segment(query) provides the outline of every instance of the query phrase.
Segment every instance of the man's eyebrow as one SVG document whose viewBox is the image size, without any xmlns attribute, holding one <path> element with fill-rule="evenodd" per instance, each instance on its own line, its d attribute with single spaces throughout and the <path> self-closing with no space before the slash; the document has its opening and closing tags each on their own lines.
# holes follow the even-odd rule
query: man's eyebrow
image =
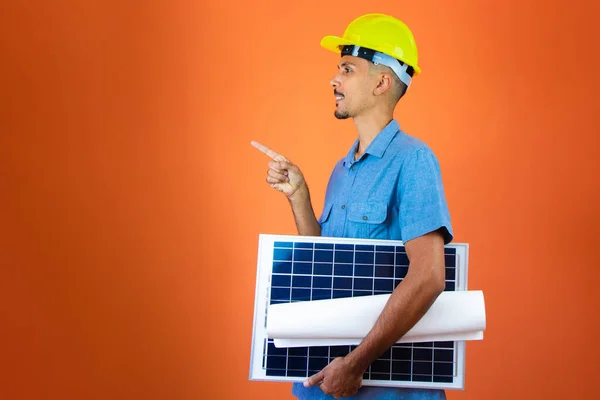
<svg viewBox="0 0 600 400">
<path fill-rule="evenodd" d="M 339 67 L 343 67 L 348 66 L 356 67 L 356 65 L 348 61 L 346 61 L 342 62 L 339 66 Z"/>
</svg>

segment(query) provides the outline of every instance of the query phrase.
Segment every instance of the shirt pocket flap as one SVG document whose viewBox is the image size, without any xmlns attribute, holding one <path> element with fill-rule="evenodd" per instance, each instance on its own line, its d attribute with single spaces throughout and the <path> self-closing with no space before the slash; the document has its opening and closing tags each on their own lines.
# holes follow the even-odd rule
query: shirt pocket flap
<svg viewBox="0 0 600 400">
<path fill-rule="evenodd" d="M 318 223 L 321 224 L 326 221 L 327 221 L 330 215 L 332 208 L 333 205 L 331 204 L 326 204 L 323 209 L 321 216 L 318 220 Z"/>
<path fill-rule="evenodd" d="M 387 205 L 384 203 L 354 203 L 348 205 L 348 221 L 375 224 L 381 224 L 386 220 L 387 214 Z"/>
</svg>

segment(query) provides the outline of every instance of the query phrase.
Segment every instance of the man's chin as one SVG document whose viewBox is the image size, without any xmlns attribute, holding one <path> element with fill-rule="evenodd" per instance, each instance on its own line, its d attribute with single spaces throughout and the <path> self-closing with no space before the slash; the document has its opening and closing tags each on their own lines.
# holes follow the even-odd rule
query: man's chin
<svg viewBox="0 0 600 400">
<path fill-rule="evenodd" d="M 350 118 L 350 116 L 348 112 L 338 111 L 336 110 L 334 113 L 334 114 L 336 118 L 341 120 Z"/>
</svg>

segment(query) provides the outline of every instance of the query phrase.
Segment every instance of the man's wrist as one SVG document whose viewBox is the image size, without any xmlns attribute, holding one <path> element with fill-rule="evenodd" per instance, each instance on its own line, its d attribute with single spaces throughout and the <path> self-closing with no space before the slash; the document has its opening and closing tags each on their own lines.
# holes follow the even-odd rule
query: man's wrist
<svg viewBox="0 0 600 400">
<path fill-rule="evenodd" d="M 353 371 L 358 374 L 363 374 L 367 369 L 371 363 L 367 356 L 362 350 L 358 348 L 348 354 L 345 358 L 348 363 Z"/>
<path fill-rule="evenodd" d="M 298 188 L 292 195 L 288 196 L 288 198 L 289 202 L 293 205 L 297 205 L 307 200 L 309 196 L 309 192 L 307 186 L 304 184 Z"/>
</svg>

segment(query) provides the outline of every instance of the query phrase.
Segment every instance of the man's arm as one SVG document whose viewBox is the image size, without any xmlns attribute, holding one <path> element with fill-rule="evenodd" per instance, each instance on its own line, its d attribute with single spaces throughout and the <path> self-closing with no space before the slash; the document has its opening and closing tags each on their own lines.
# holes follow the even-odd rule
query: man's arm
<svg viewBox="0 0 600 400">
<path fill-rule="evenodd" d="M 309 190 L 305 182 L 304 185 L 299 188 L 293 195 L 288 197 L 292 210 L 299 235 L 312 236 L 321 236 L 321 227 L 316 218 L 311 202 Z"/>
<path fill-rule="evenodd" d="M 358 347 L 346 357 L 348 362 L 362 374 L 382 353 L 388 349 L 410 330 L 424 315 L 445 288 L 445 274 L 444 241 L 440 232 L 436 231 L 406 242 L 405 247 L 409 260 L 409 268 L 406 276 L 393 292 L 372 329 Z"/>
<path fill-rule="evenodd" d="M 324 393 L 342 397 L 354 395 L 361 385 L 363 374 L 370 364 L 408 332 L 424 315 L 445 288 L 444 238 L 439 231 L 435 231 L 405 242 L 405 247 L 409 260 L 409 269 L 406 276 L 393 292 L 373 327 L 369 333 L 357 348 L 345 357 L 335 359 L 325 368 L 305 381 L 305 386 L 311 386 L 321 383 L 321 388 Z"/>
</svg>

